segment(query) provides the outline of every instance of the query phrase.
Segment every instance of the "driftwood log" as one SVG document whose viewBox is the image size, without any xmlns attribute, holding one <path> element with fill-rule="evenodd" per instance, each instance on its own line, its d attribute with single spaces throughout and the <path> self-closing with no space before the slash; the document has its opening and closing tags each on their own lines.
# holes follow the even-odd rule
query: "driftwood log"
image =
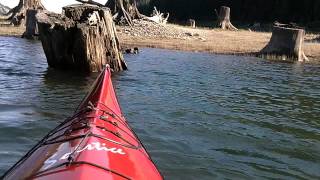
<svg viewBox="0 0 320 180">
<path fill-rule="evenodd" d="M 189 18 L 188 23 L 191 28 L 196 28 L 196 23 L 194 19 L 190 19 Z"/>
<path fill-rule="evenodd" d="M 231 11 L 229 7 L 224 6 L 220 7 L 220 9 L 219 14 L 216 10 L 216 14 L 218 18 L 218 20 L 217 24 L 218 28 L 220 28 L 224 30 L 238 30 L 237 28 L 233 26 L 230 20 L 230 11 Z"/>
<path fill-rule="evenodd" d="M 69 69 L 77 71 L 92 72 L 101 71 L 105 64 L 109 64 L 114 71 L 119 71 L 126 70 L 127 66 L 120 51 L 120 47 L 114 23 L 109 9 L 104 7 L 100 7 L 91 5 L 74 5 L 64 7 L 62 15 L 53 13 L 45 12 L 38 13 L 36 17 L 38 22 L 40 37 L 47 60 L 50 67 L 61 69 Z"/>
<path fill-rule="evenodd" d="M 304 29 L 297 28 L 287 27 L 284 25 L 275 25 L 272 32 L 272 36 L 269 43 L 260 51 L 259 56 L 266 59 L 274 60 L 297 61 L 307 61 L 308 59 L 305 54 L 303 50 L 305 31 Z"/>
<path fill-rule="evenodd" d="M 166 13 L 166 17 L 163 12 L 162 14 L 160 11 L 159 12 L 155 6 L 153 12 L 151 15 L 151 17 L 144 17 L 143 19 L 145 20 L 154 22 L 160 24 L 165 24 L 163 25 L 167 24 L 168 20 L 168 19 L 170 15 L 169 13 Z"/>
</svg>

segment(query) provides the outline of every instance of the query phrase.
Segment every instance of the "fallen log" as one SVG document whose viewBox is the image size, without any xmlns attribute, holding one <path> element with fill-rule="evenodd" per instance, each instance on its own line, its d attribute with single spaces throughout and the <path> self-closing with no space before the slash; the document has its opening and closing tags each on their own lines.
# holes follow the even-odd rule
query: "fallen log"
<svg viewBox="0 0 320 180">
<path fill-rule="evenodd" d="M 272 36 L 269 43 L 261 50 L 258 56 L 263 58 L 272 60 L 299 61 L 308 61 L 308 59 L 305 54 L 303 50 L 305 31 L 304 29 L 296 28 L 289 28 L 285 26 L 279 26 L 275 25 L 272 32 Z"/>
<path fill-rule="evenodd" d="M 36 15 L 38 23 L 40 38 L 49 66 L 58 69 L 69 69 L 77 71 L 90 72 L 102 71 L 105 64 L 109 64 L 114 71 L 119 71 L 126 70 L 127 66 L 120 51 L 120 47 L 114 23 L 109 9 L 104 7 L 100 7 L 91 5 L 73 5 L 64 7 L 62 15 L 48 12 L 41 12 Z"/>
<path fill-rule="evenodd" d="M 224 30 L 234 30 L 234 31 L 238 30 L 237 28 L 233 26 L 230 20 L 230 8 L 225 6 L 224 6 L 220 7 L 220 9 L 219 14 L 216 10 L 216 14 L 218 17 L 218 21 L 217 25 L 219 29 L 220 28 Z"/>
</svg>

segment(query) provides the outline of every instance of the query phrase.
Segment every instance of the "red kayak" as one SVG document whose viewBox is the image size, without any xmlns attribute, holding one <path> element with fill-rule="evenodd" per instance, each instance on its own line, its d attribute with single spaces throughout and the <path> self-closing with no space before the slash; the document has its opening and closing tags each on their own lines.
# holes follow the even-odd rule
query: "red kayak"
<svg viewBox="0 0 320 180">
<path fill-rule="evenodd" d="M 163 179 L 162 177 L 143 146 L 136 135 L 131 129 L 122 114 L 112 85 L 110 68 L 106 67 L 96 80 L 90 92 L 79 106 L 74 115 L 66 120 L 47 135 L 19 161 L 3 175 L 3 179 L 17 180 L 20 179 L 29 179 L 58 180 L 62 179 L 69 180 L 118 180 L 122 179 L 151 180 Z"/>
</svg>

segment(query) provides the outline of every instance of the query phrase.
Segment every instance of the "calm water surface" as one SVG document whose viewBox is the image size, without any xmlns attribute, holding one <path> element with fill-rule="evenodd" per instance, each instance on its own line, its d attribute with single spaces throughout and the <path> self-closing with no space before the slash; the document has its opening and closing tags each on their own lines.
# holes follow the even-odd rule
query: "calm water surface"
<svg viewBox="0 0 320 180">
<path fill-rule="evenodd" d="M 126 56 L 130 71 L 114 74 L 113 79 L 121 106 L 128 120 L 147 148 L 163 175 L 168 179 L 320 179 L 320 66 L 278 63 L 273 63 L 254 58 L 227 56 L 181 52 L 153 49 L 143 49 L 139 55 Z M 40 43 L 16 38 L 0 37 L 0 176 L 50 130 L 71 114 L 83 97 L 97 74 L 86 77 L 71 73 L 65 73 L 48 69 Z"/>
</svg>

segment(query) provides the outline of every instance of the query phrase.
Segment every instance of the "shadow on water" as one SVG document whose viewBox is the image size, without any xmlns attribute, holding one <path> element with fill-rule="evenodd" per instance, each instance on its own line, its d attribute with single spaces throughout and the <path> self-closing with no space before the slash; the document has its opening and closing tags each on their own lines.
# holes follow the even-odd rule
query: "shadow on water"
<svg viewBox="0 0 320 180">
<path fill-rule="evenodd" d="M 94 73 L 85 75 L 80 73 L 67 71 L 62 71 L 49 68 L 43 75 L 43 85 L 39 90 L 39 98 L 41 103 L 40 106 L 44 109 L 51 110 L 56 113 L 61 114 L 61 118 L 66 115 L 66 112 L 69 112 L 70 117 L 77 106 L 86 94 L 89 89 L 90 89 L 91 85 L 95 79 L 98 75 L 98 73 Z"/>
<path fill-rule="evenodd" d="M 63 71 L 50 68 L 47 68 L 43 75 L 44 84 L 49 86 L 54 85 L 52 86 L 61 84 L 64 85 L 70 85 L 76 87 L 83 87 L 90 86 L 91 84 L 99 74 L 99 73 L 84 74 L 82 73 L 70 71 Z"/>
</svg>

